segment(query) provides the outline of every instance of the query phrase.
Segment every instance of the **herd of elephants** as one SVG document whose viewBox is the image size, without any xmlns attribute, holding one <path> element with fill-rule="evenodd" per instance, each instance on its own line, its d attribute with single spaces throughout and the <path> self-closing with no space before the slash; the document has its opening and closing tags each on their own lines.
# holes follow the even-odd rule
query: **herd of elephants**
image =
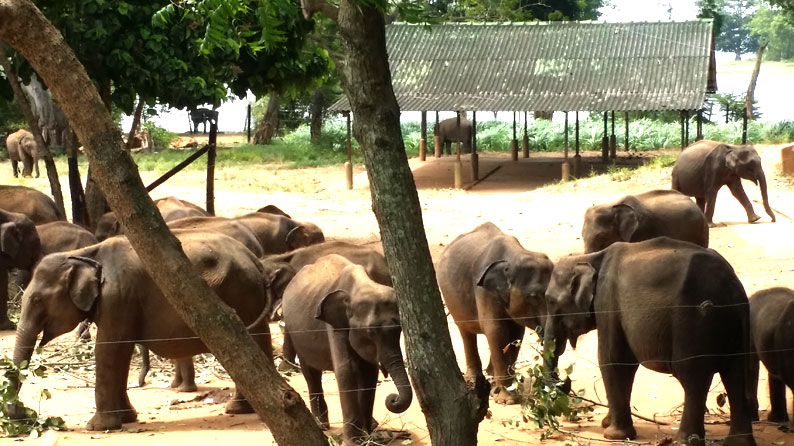
<svg viewBox="0 0 794 446">
<path fill-rule="evenodd" d="M 769 372 L 770 421 L 787 421 L 785 388 L 794 385 L 794 291 L 786 288 L 764 289 L 749 299 L 731 265 L 708 245 L 717 191 L 725 184 L 745 209 L 750 223 L 759 219 L 741 185 L 744 178 L 759 185 L 767 215 L 775 222 L 759 154 L 751 147 L 702 140 L 683 150 L 672 171 L 672 190 L 654 190 L 585 209 L 583 230 L 584 254 L 566 256 L 553 262 L 545 254 L 524 249 L 518 240 L 487 221 L 450 242 L 437 262 L 437 279 L 446 307 L 459 328 L 465 353 L 467 380 L 484 374 L 476 337 L 484 333 L 489 348 L 494 402 L 515 405 L 522 398 L 512 390 L 513 368 L 526 327 L 538 331 L 555 364 L 569 342 L 574 348 L 580 335 L 595 329 L 598 334 L 598 359 L 610 409 L 602 422 L 606 439 L 635 439 L 630 403 L 633 380 L 639 365 L 675 376 L 684 388 L 685 400 L 677 441 L 704 445 L 706 400 L 713 375 L 719 372 L 732 409 L 727 445 L 755 445 L 751 422 L 758 418 L 757 388 L 760 358 Z M 345 442 L 353 444 L 377 427 L 372 415 L 379 370 L 392 377 L 398 392 L 385 398 L 388 410 L 397 413 L 407 410 L 413 396 L 402 355 L 400 318 L 389 269 L 379 244 L 359 245 L 326 239 L 318 225 L 297 221 L 273 205 L 245 215 L 228 218 L 211 216 L 199 206 L 170 196 L 154 202 L 199 273 L 225 303 L 235 309 L 263 350 L 273 356 L 268 323 L 281 318 L 285 333 L 283 355 L 288 361 L 297 357 L 309 390 L 311 411 L 326 429 L 330 421 L 322 387 L 322 371 L 333 370 L 339 388 Z M 29 187 L 0 185 L 0 329 L 14 329 L 7 312 L 8 270 L 19 269 L 15 279 L 24 288 L 13 357 L 17 364 L 30 359 L 40 333 L 40 346 L 82 325 L 84 337 L 91 338 L 86 326 L 96 324 L 96 412 L 86 426 L 90 430 L 116 429 L 138 417 L 127 395 L 128 375 L 135 342 L 176 363 L 173 385 L 183 391 L 196 390 L 191 356 L 208 351 L 167 302 L 129 244 L 112 212 L 102 217 L 93 233 L 66 221 L 48 196 Z M 225 408 L 230 413 L 253 412 L 239 390 Z"/>
</svg>

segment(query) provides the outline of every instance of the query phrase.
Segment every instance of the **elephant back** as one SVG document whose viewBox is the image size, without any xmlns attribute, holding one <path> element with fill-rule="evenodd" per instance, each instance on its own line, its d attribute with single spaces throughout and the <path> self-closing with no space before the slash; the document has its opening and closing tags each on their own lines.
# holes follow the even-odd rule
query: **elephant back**
<svg viewBox="0 0 794 446">
<path fill-rule="evenodd" d="M 12 212 L 23 214 L 32 220 L 34 224 L 41 224 L 65 219 L 58 209 L 55 203 L 50 197 L 39 191 L 31 188 L 22 186 L 0 185 L 0 208 Z"/>
</svg>

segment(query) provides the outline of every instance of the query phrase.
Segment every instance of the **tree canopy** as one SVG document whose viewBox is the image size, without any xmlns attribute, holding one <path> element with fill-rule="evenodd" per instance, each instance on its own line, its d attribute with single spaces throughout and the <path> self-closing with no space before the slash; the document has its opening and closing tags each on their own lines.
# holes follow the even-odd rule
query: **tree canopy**
<svg viewBox="0 0 794 446">
<path fill-rule="evenodd" d="M 453 21 L 467 20 L 486 21 L 538 21 L 585 20 L 597 19 L 600 14 L 598 10 L 605 4 L 605 0 L 462 0 L 436 0 L 429 2 L 431 10 Z"/>
</svg>

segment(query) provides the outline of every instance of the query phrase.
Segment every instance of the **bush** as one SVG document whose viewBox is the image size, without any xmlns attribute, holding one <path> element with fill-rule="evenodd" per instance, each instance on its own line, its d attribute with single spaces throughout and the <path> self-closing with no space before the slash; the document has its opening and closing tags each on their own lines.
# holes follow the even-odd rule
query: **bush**
<svg viewBox="0 0 794 446">
<path fill-rule="evenodd" d="M 171 143 L 177 136 L 176 134 L 156 125 L 154 122 L 149 121 L 142 124 L 143 130 L 151 132 L 152 142 L 152 150 L 162 150 L 170 148 Z"/>
</svg>

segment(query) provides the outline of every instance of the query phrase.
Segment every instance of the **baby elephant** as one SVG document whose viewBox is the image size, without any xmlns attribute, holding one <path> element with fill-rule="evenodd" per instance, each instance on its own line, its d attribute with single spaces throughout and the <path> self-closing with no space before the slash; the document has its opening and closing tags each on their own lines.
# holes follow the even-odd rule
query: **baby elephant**
<svg viewBox="0 0 794 446">
<path fill-rule="evenodd" d="M 694 243 L 708 248 L 709 230 L 704 214 L 690 198 L 674 190 L 653 190 L 636 195 L 628 195 L 613 203 L 591 206 L 585 213 L 582 236 L 586 253 L 596 252 L 618 241 L 637 242 L 660 236 L 665 236 Z"/>
<path fill-rule="evenodd" d="M 394 290 L 390 287 L 376 283 L 367 274 L 363 266 L 354 264 L 339 255 L 332 254 L 321 258 L 315 263 L 302 268 L 286 288 L 283 297 L 283 319 L 302 366 L 302 370 L 309 389 L 311 409 L 324 428 L 328 428 L 328 409 L 323 396 L 322 370 L 333 370 L 337 381 L 343 416 L 343 435 L 345 444 L 352 444 L 373 430 L 372 415 L 379 368 L 392 376 L 400 394 L 390 394 L 386 400 L 386 406 L 391 412 L 400 413 L 408 408 L 412 399 L 412 392 L 403 361 L 400 345 L 401 327 Z"/>
<path fill-rule="evenodd" d="M 794 290 L 782 287 L 778 287 L 759 291 L 750 297 L 751 332 L 754 350 L 753 367 L 753 374 L 750 378 L 751 394 L 756 397 L 754 408 L 758 407 L 757 394 L 759 359 L 763 362 L 768 372 L 769 394 L 771 409 L 767 417 L 767 421 L 778 422 L 789 421 L 786 406 L 786 386 L 794 390 Z"/>
</svg>

